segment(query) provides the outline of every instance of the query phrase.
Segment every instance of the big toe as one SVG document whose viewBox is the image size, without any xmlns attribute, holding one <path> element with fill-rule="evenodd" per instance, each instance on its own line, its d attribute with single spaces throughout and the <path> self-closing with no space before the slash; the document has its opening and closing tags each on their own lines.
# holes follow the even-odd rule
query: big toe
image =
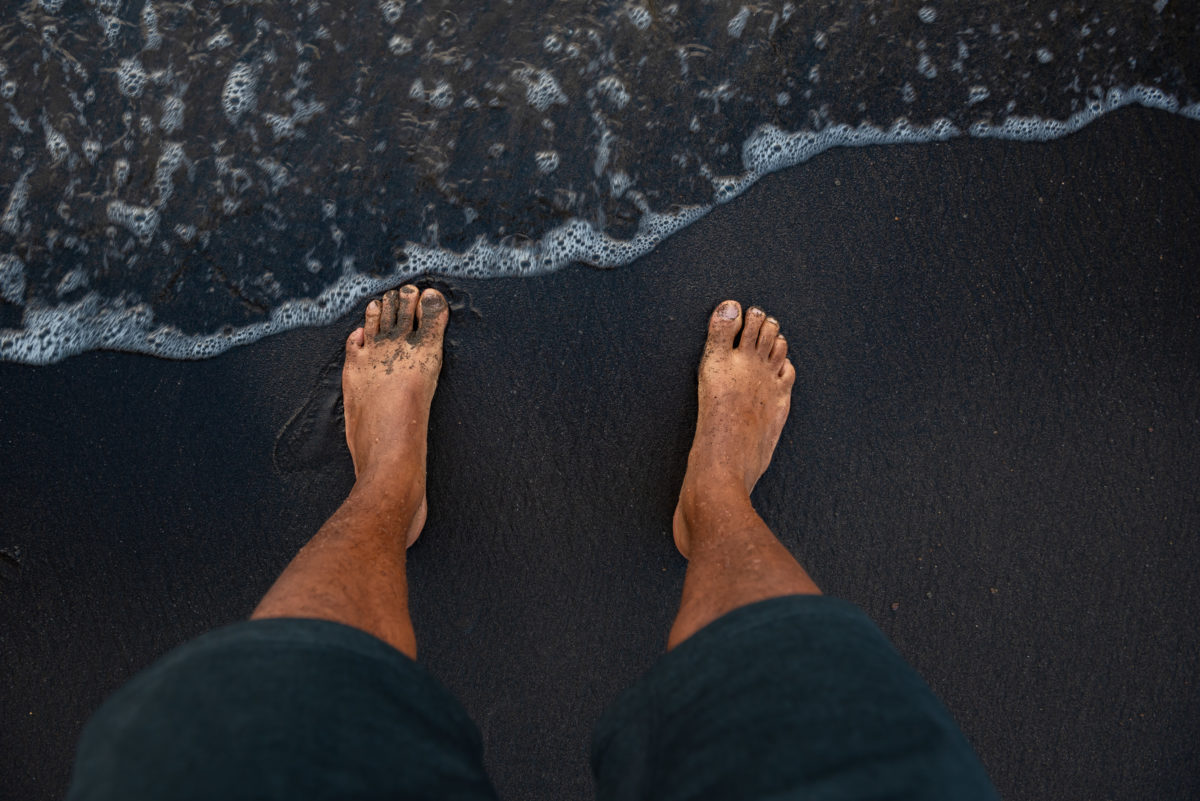
<svg viewBox="0 0 1200 801">
<path fill-rule="evenodd" d="M 418 323 L 416 334 L 422 344 L 429 341 L 436 341 L 440 342 L 449 318 L 449 308 L 445 297 L 436 289 L 428 288 L 421 293 L 416 313 Z"/>
<path fill-rule="evenodd" d="M 708 346 L 713 347 L 732 348 L 734 340 L 741 327 L 741 309 L 740 304 L 733 300 L 727 300 L 719 304 L 710 317 L 708 335 Z"/>
</svg>

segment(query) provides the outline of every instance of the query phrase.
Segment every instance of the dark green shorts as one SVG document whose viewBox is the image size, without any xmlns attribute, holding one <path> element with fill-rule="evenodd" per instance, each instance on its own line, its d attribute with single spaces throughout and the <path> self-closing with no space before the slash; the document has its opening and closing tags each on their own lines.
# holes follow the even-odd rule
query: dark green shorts
<svg viewBox="0 0 1200 801">
<path fill-rule="evenodd" d="M 997 796 L 975 755 L 941 703 L 862 612 L 846 602 L 824 597 L 796 596 L 757 603 L 724 616 L 667 654 L 608 710 L 595 731 L 592 760 L 600 799 L 993 799 Z M 481 736 L 459 703 L 419 665 L 370 635 L 335 623 L 311 620 L 271 620 L 242 623 L 207 634 L 167 655 L 111 697 L 84 729 L 68 799 L 495 799 L 482 764 Z"/>
</svg>

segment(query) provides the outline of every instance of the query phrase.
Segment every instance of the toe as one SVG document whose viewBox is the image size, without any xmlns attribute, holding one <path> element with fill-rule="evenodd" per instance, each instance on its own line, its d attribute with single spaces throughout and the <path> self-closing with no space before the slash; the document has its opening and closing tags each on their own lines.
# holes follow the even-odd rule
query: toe
<svg viewBox="0 0 1200 801">
<path fill-rule="evenodd" d="M 346 342 L 346 349 L 348 353 L 364 346 L 365 342 L 364 327 L 358 327 L 350 334 Z"/>
<path fill-rule="evenodd" d="M 758 334 L 757 345 L 757 350 L 760 356 L 764 358 L 768 358 L 780 329 L 779 323 L 775 318 L 768 316 L 763 323 Z"/>
<path fill-rule="evenodd" d="M 381 310 L 381 303 L 377 300 L 373 300 L 368 303 L 365 315 L 364 332 L 366 337 L 373 339 L 379 334 Z"/>
<path fill-rule="evenodd" d="M 413 330 L 418 298 L 420 293 L 414 285 L 406 285 L 400 288 L 399 293 L 396 324 L 403 335 Z"/>
<path fill-rule="evenodd" d="M 768 355 L 769 362 L 777 372 L 782 370 L 782 366 L 787 354 L 787 343 L 785 338 L 781 335 L 777 335 L 775 338 Z"/>
<path fill-rule="evenodd" d="M 762 309 L 752 306 L 746 313 L 745 320 L 738 346 L 740 350 L 753 350 L 757 348 L 758 336 L 766 317 Z"/>
<path fill-rule="evenodd" d="M 736 301 L 726 300 L 719 305 L 710 317 L 708 337 L 709 346 L 719 346 L 730 349 L 741 325 L 741 307 Z"/>
<path fill-rule="evenodd" d="M 390 290 L 384 293 L 381 307 L 380 326 L 380 333 L 385 336 L 391 333 L 396 324 L 396 316 L 399 303 L 399 293 L 395 290 Z"/>
<path fill-rule="evenodd" d="M 417 331 L 423 342 L 427 336 L 440 338 L 447 324 L 449 315 L 449 307 L 443 295 L 437 289 L 428 288 L 421 293 L 416 313 L 418 324 Z"/>
<path fill-rule="evenodd" d="M 794 382 L 796 375 L 794 367 L 790 361 L 785 358 L 779 375 L 786 385 L 789 389 Z"/>
</svg>

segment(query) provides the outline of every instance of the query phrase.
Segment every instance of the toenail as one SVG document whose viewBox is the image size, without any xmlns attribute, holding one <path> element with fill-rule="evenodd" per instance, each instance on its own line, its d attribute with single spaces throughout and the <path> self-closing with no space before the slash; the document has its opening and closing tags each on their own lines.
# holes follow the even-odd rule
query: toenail
<svg viewBox="0 0 1200 801">
<path fill-rule="evenodd" d="M 776 318 L 768 316 L 766 320 L 767 323 L 772 323 L 778 326 L 779 324 L 778 320 Z"/>
<path fill-rule="evenodd" d="M 736 319 L 738 312 L 737 305 L 732 301 L 726 301 L 719 306 L 717 315 L 724 319 L 729 320 Z"/>
<path fill-rule="evenodd" d="M 411 294 L 417 291 L 415 287 L 410 285 L 406 285 L 399 290 L 407 295 Z"/>
<path fill-rule="evenodd" d="M 368 305 L 368 309 L 371 311 L 378 311 L 380 304 L 378 300 L 371 300 Z"/>
<path fill-rule="evenodd" d="M 752 307 L 749 311 L 750 314 L 757 317 L 764 315 L 764 311 L 757 307 Z"/>
</svg>

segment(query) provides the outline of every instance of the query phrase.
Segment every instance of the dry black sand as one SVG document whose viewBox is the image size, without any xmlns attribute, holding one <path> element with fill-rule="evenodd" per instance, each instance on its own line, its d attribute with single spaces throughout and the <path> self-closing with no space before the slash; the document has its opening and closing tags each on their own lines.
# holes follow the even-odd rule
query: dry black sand
<svg viewBox="0 0 1200 801">
<path fill-rule="evenodd" d="M 827 592 L 860 603 L 948 703 L 1007 799 L 1195 798 L 1200 792 L 1200 490 L 1200 124 L 1159 113 L 1127 109 L 1050 146 L 975 141 L 838 151 L 771 178 L 631 266 L 608 272 L 579 268 L 540 278 L 456 283 L 447 359 L 432 414 L 428 528 L 410 556 L 411 591 L 422 661 L 462 699 L 483 731 L 495 783 L 508 799 L 590 798 L 587 733 L 604 704 L 651 663 L 663 645 L 685 571 L 668 532 L 695 411 L 694 382 L 707 313 L 724 296 L 761 304 L 782 320 L 800 377 L 776 460 L 755 493 L 759 510 Z M 36 801 L 62 794 L 78 729 L 106 694 L 166 650 L 201 631 L 246 616 L 280 569 L 338 503 L 353 479 L 348 453 L 326 425 L 330 395 L 321 378 L 353 321 L 290 333 L 203 363 L 178 363 L 121 354 L 89 354 L 50 368 L 0 367 L 0 797 Z M 281 429 L 309 401 L 303 424 Z"/>
</svg>

